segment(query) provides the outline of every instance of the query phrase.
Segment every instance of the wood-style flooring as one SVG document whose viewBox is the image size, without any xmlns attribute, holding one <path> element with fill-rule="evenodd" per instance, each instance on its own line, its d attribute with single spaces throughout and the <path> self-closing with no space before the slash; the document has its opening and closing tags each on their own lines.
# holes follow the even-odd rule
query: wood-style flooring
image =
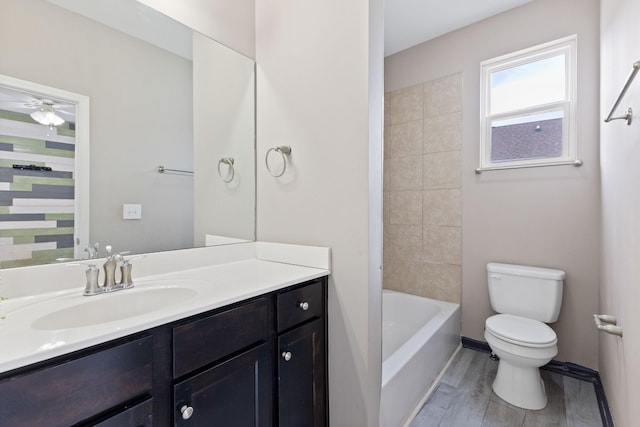
<svg viewBox="0 0 640 427">
<path fill-rule="evenodd" d="M 409 427 L 557 427 L 602 427 L 602 423 L 593 384 L 566 376 L 541 370 L 549 402 L 544 409 L 536 411 L 522 409 L 505 402 L 492 392 L 492 384 L 499 363 L 490 359 L 489 354 L 468 349 L 462 348 L 454 358 L 437 387 Z"/>
</svg>

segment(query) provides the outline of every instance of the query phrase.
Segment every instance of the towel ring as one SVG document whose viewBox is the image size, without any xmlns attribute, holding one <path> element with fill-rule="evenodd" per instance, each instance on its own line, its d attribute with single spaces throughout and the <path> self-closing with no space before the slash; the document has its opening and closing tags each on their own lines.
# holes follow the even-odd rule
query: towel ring
<svg viewBox="0 0 640 427">
<path fill-rule="evenodd" d="M 273 177 L 281 177 L 285 173 L 287 166 L 287 156 L 289 156 L 291 152 L 291 146 L 279 146 L 277 147 L 273 147 L 268 150 L 265 156 L 265 164 L 268 171 Z M 280 153 L 283 162 L 283 166 L 282 170 L 279 174 L 275 174 L 272 170 L 269 165 L 269 156 L 272 151 Z"/>
<path fill-rule="evenodd" d="M 218 162 L 217 168 L 218 174 L 223 181 L 223 182 L 228 183 L 232 181 L 234 177 L 235 173 L 234 166 L 234 161 L 233 157 L 224 157 L 226 158 L 221 158 Z M 226 177 L 222 175 L 221 168 L 222 163 L 228 166 Z"/>
</svg>

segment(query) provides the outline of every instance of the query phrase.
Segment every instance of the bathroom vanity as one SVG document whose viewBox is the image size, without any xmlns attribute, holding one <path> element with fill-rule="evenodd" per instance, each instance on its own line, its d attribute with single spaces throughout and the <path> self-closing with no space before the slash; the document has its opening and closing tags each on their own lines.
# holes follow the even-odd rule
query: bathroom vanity
<svg viewBox="0 0 640 427">
<path fill-rule="evenodd" d="M 143 283 L 137 289 L 121 291 L 122 298 L 113 300 L 120 306 L 127 306 L 127 292 L 137 292 L 149 299 L 155 298 L 158 287 L 178 289 L 183 286 L 197 292 L 188 301 L 178 302 L 177 306 L 125 319 L 109 320 L 110 327 L 89 319 L 90 325 L 75 326 L 73 319 L 59 317 L 79 305 L 60 309 L 60 300 L 55 310 L 44 313 L 36 306 L 52 302 L 35 303 L 7 314 L 5 321 L 17 317 L 40 316 L 29 325 L 35 332 L 26 341 L 40 337 L 46 341 L 39 349 L 61 342 L 58 356 L 47 358 L 48 351 L 38 350 L 43 355 L 25 355 L 23 361 L 33 357 L 46 359 L 8 370 L 0 374 L 0 425 L 27 425 L 68 426 L 77 424 L 107 426 L 249 426 L 327 426 L 327 270 L 261 260 L 245 260 L 161 276 Z M 121 336 L 82 348 L 82 330 L 93 328 L 100 337 Z M 20 351 L 26 351 L 31 344 L 20 342 L 24 337 L 15 337 Z M 92 304 L 104 295 L 83 298 L 80 304 Z M 230 279 L 206 281 L 207 276 L 221 275 Z M 22 361 L 15 359 L 0 366 L 19 365 Z M 0 338 L 5 339 L 12 333 L 2 328 Z M 66 330 L 58 328 L 65 322 L 70 322 Z"/>
</svg>

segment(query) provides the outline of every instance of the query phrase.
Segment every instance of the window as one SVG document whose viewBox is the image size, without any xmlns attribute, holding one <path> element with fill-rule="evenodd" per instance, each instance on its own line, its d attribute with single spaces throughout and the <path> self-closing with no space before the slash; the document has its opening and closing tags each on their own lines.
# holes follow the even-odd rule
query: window
<svg viewBox="0 0 640 427">
<path fill-rule="evenodd" d="M 481 125 L 480 170 L 552 165 L 559 164 L 577 164 L 575 119 L 576 64 L 576 35 L 481 62 Z"/>
</svg>

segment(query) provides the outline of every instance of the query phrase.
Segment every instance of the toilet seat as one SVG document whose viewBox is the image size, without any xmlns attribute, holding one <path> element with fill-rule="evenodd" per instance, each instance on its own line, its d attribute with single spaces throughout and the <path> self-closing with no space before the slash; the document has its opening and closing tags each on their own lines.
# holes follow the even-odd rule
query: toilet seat
<svg viewBox="0 0 640 427">
<path fill-rule="evenodd" d="M 498 314 L 487 318 L 485 325 L 486 330 L 497 338 L 513 344 L 528 347 L 548 347 L 557 344 L 557 337 L 554 331 L 548 325 L 536 320 L 508 314 Z"/>
</svg>

